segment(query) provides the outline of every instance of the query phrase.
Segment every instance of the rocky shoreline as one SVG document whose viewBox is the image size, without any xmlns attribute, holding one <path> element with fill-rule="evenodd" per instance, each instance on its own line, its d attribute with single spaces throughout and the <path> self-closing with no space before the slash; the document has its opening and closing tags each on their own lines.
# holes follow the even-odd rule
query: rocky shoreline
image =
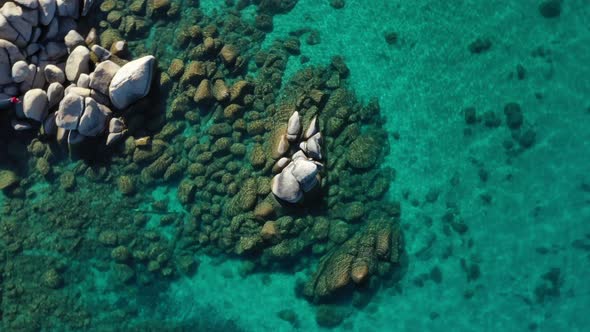
<svg viewBox="0 0 590 332">
<path fill-rule="evenodd" d="M 152 56 L 146 56 L 129 62 L 123 58 L 127 52 L 126 42 L 122 40 L 114 41 L 109 50 L 99 45 L 97 32 L 93 28 L 85 38 L 76 31 L 79 20 L 89 13 L 95 1 L 91 0 L 18 0 L 14 2 L 6 2 L 0 9 L 0 100 L 16 97 L 20 100 L 13 103 L 11 119 L 12 128 L 16 131 L 33 131 L 38 130 L 40 134 L 47 135 L 71 147 L 90 137 L 104 136 L 103 144 L 110 145 L 124 137 L 126 133 L 125 119 L 121 117 L 121 112 L 149 93 L 156 59 Z"/>
</svg>

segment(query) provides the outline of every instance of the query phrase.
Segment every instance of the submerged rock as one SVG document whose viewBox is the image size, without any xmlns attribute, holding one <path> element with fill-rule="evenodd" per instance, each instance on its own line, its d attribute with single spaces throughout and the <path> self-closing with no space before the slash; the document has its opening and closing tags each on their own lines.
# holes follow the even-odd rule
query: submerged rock
<svg viewBox="0 0 590 332">
<path fill-rule="evenodd" d="M 366 169 L 372 167 L 377 161 L 379 157 L 380 149 L 380 144 L 374 137 L 367 135 L 362 135 L 355 139 L 348 149 L 347 155 L 347 160 L 349 164 L 355 168 L 360 169 Z"/>
<path fill-rule="evenodd" d="M 65 83 L 65 75 L 63 71 L 58 67 L 55 65 L 50 64 L 44 67 L 44 73 L 47 83 L 52 83 L 57 82 L 61 84 Z"/>
</svg>

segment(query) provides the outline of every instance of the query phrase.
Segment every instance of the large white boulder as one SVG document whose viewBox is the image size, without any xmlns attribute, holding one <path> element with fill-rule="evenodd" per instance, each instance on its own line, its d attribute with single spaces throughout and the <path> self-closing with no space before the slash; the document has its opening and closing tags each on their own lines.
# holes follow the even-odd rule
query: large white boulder
<svg viewBox="0 0 590 332">
<path fill-rule="evenodd" d="M 24 61 L 20 60 L 22 61 L 17 61 L 12 67 L 12 77 L 14 82 L 16 83 L 20 83 L 24 81 L 31 74 L 30 71 L 28 64 Z"/>
<path fill-rule="evenodd" d="M 147 95 L 149 91 L 152 79 L 155 62 L 155 57 L 149 55 L 129 62 L 121 67 L 110 82 L 109 91 L 109 96 L 113 105 L 118 109 L 124 109 L 141 98 Z"/>
<path fill-rule="evenodd" d="M 86 136 L 97 136 L 104 132 L 107 124 L 108 117 L 110 116 L 111 112 L 107 107 L 98 103 L 91 98 L 87 97 L 85 100 L 85 107 L 84 112 L 80 119 L 80 122 L 78 128 L 79 133 Z"/>
</svg>

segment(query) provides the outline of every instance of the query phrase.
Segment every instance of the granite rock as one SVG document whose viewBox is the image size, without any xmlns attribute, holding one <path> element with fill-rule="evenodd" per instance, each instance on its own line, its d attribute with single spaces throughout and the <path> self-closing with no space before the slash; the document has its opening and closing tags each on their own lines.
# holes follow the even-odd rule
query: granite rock
<svg viewBox="0 0 590 332">
<path fill-rule="evenodd" d="M 129 62 L 120 68 L 114 76 L 110 83 L 109 90 L 109 96 L 114 107 L 118 109 L 124 109 L 141 98 L 147 95 L 149 91 L 152 79 L 155 61 L 154 57 L 150 55 Z"/>
</svg>

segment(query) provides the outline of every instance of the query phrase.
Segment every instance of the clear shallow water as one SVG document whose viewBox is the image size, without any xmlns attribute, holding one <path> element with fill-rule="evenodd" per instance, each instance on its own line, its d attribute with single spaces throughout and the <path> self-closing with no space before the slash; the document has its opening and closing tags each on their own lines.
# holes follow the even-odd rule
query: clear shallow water
<svg viewBox="0 0 590 332">
<path fill-rule="evenodd" d="M 377 97 L 390 135 L 390 151 L 383 166 L 393 167 L 397 173 L 388 195 L 401 202 L 401 219 L 407 263 L 402 279 L 392 287 L 382 287 L 363 309 L 344 306 L 344 320 L 335 330 L 467 331 L 494 330 L 586 331 L 590 323 L 585 311 L 590 303 L 589 265 L 590 255 L 590 161 L 589 146 L 590 68 L 586 64 L 590 56 L 589 6 L 583 1 L 565 1 L 559 18 L 546 19 L 538 12 L 539 0 L 505 4 L 470 2 L 459 5 L 426 1 L 409 3 L 377 1 L 369 5 L 362 1 L 347 0 L 344 8 L 336 10 L 327 2 L 300 1 L 289 13 L 274 16 L 274 30 L 266 36 L 262 48 L 298 29 L 307 28 L 318 31 L 321 43 L 309 46 L 302 35 L 301 55 L 290 57 L 283 82 L 306 65 L 328 64 L 332 56 L 341 54 L 350 70 L 349 86 L 363 102 Z M 184 276 L 144 285 L 113 287 L 105 265 L 96 264 L 109 253 L 67 262 L 85 276 L 65 287 L 63 296 L 81 307 L 96 306 L 90 326 L 98 330 L 115 329 L 130 317 L 140 322 L 139 331 L 198 320 L 219 319 L 219 327 L 230 321 L 245 331 L 321 330 L 316 321 L 317 306 L 295 294 L 297 278 L 306 278 L 314 268 L 292 271 L 270 271 L 243 276 L 244 259 L 196 254 L 200 264 L 194 276 Z M 188 216 L 177 198 L 176 181 L 155 186 L 148 195 L 156 201 L 168 198 L 167 212 Z M 520 130 L 508 129 L 504 108 L 509 102 L 519 103 L 524 120 Z M 165 237 L 171 228 L 158 225 L 160 214 L 152 214 L 146 226 Z M 468 46 L 479 38 L 491 41 L 490 49 L 474 55 Z M 281 310 L 292 310 L 297 315 L 297 327 L 278 316 Z M 521 136 L 527 131 L 534 131 L 534 143 L 524 149 Z M 467 124 L 464 112 L 474 106 L 478 121 Z M 153 211 L 149 203 L 129 202 L 135 209 Z M 385 34 L 396 31 L 399 39 L 393 45 L 387 44 Z M 202 2 L 206 13 L 212 13 L 216 2 Z M 249 6 L 243 16 L 251 21 L 255 9 Z M 501 122 L 497 127 L 493 122 L 487 112 L 494 112 Z M 517 77 L 518 64 L 527 72 L 522 80 Z M 42 192 L 48 187 L 34 185 L 30 190 Z M 309 61 L 301 65 L 301 57 L 308 56 Z M 83 179 L 77 186 L 84 192 Z M 100 234 L 100 224 L 92 229 Z"/>
</svg>

